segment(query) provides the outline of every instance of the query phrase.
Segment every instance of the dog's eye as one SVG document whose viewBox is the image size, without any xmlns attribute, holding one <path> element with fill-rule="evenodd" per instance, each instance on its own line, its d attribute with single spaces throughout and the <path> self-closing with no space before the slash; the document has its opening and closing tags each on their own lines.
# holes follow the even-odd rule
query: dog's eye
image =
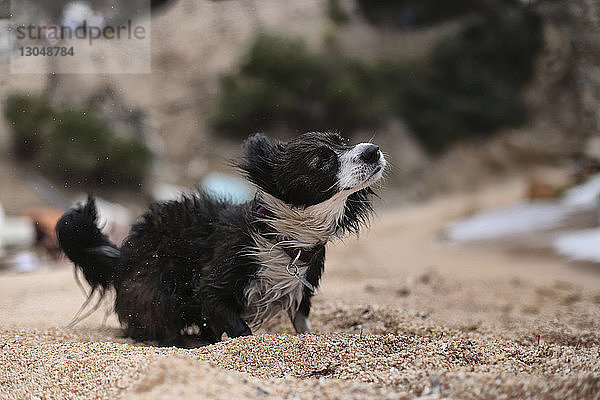
<svg viewBox="0 0 600 400">
<path fill-rule="evenodd" d="M 336 154 L 331 149 L 327 148 L 321 148 L 318 152 L 311 160 L 309 163 L 310 168 L 318 170 L 327 169 L 332 167 L 337 160 Z"/>
</svg>

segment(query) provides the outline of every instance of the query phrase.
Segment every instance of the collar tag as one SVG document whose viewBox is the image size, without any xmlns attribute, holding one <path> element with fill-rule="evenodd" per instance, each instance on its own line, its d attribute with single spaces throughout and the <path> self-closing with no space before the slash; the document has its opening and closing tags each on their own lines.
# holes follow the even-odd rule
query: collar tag
<svg viewBox="0 0 600 400">
<path fill-rule="evenodd" d="M 292 276 L 293 276 L 297 279 L 307 288 L 312 292 L 314 292 L 314 286 L 309 282 L 302 276 L 299 273 L 299 269 L 297 265 L 296 264 L 300 257 L 303 251 L 299 250 L 298 249 L 298 254 L 296 256 L 286 267 L 287 272 Z"/>
</svg>

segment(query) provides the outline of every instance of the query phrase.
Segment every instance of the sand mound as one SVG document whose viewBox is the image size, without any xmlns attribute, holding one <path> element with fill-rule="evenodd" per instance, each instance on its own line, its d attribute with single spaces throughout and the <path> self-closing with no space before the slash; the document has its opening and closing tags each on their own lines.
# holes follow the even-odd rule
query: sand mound
<svg viewBox="0 0 600 400">
<path fill-rule="evenodd" d="M 410 398 L 421 395 L 467 398 L 495 397 L 592 398 L 600 394 L 600 356 L 597 345 L 578 346 L 545 343 L 521 344 L 514 340 L 474 331 L 463 331 L 436 327 L 419 316 L 396 311 L 390 308 L 343 305 L 330 306 L 319 305 L 314 317 L 317 324 L 338 331 L 299 335 L 264 333 L 193 349 L 167 348 L 138 343 L 120 337 L 120 329 L 60 329 L 4 331 L 0 333 L 0 363 L 3 367 L 0 377 L 0 395 L 4 398 L 104 398 L 181 398 L 185 396 L 220 399 L 235 398 Z M 364 333 L 366 329 L 373 331 L 420 331 L 408 334 L 386 333 Z M 274 324 L 268 330 L 286 330 L 284 326 Z M 348 333 L 361 324 L 363 333 Z M 329 325 L 333 316 L 337 324 Z"/>
</svg>

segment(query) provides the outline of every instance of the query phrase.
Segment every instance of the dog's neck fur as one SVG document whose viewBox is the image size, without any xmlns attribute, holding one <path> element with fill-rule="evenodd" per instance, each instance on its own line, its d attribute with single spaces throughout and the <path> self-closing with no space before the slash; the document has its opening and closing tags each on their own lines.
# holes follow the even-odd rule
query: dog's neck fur
<svg viewBox="0 0 600 400">
<path fill-rule="evenodd" d="M 303 296 L 304 287 L 300 280 L 287 271 L 286 266 L 290 264 L 291 258 L 282 248 L 274 244 L 268 239 L 258 234 L 252 235 L 257 247 L 250 253 L 258 260 L 260 267 L 253 278 L 245 289 L 246 307 L 243 317 L 249 325 L 256 328 L 277 315 L 282 311 L 287 311 L 293 318 L 296 314 Z M 311 263 L 297 262 L 298 274 L 304 277 L 310 267 Z"/>
<path fill-rule="evenodd" d="M 262 266 L 245 291 L 247 306 L 244 317 L 251 326 L 256 327 L 272 318 L 282 310 L 288 312 L 292 318 L 296 315 L 304 289 L 302 282 L 287 271 L 286 266 L 292 261 L 283 246 L 291 246 L 312 251 L 319 246 L 323 246 L 340 232 L 339 227 L 344 215 L 348 193 L 342 192 L 319 204 L 303 208 L 293 207 L 270 195 L 259 190 L 256 201 L 268 210 L 268 214 L 258 216 L 258 221 L 267 224 L 277 234 L 287 237 L 285 242 L 273 243 L 269 234 L 254 234 L 256 249 L 253 253 Z M 310 268 L 321 268 L 315 263 L 298 261 L 298 275 L 304 277 Z"/>
<path fill-rule="evenodd" d="M 293 239 L 293 245 L 298 247 L 309 248 L 324 244 L 338 235 L 340 224 L 343 218 L 346 207 L 346 203 L 348 196 L 348 192 L 339 192 L 324 202 L 304 208 L 298 207 L 293 207 L 271 195 L 259 191 L 257 196 L 272 216 L 259 218 L 279 233 Z"/>
</svg>

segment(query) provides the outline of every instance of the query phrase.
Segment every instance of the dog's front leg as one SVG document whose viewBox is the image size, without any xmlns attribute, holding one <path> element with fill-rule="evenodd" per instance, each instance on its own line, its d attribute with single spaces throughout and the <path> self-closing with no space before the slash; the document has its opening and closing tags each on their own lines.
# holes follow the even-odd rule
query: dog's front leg
<svg viewBox="0 0 600 400">
<path fill-rule="evenodd" d="M 216 336 L 220 337 L 224 331 L 230 339 L 235 337 L 252 335 L 251 329 L 248 326 L 238 313 L 226 306 L 221 304 L 213 307 L 210 313 L 208 320 L 210 321 L 210 326 Z"/>
<path fill-rule="evenodd" d="M 246 323 L 239 315 L 236 315 L 231 317 L 226 325 L 225 331 L 229 338 L 233 338 L 241 336 L 247 336 L 252 335 L 252 331 Z"/>
<path fill-rule="evenodd" d="M 310 321 L 309 316 L 311 305 L 311 296 L 312 298 L 311 292 L 305 291 L 303 298 L 298 309 L 294 311 L 290 310 L 289 313 L 290 319 L 295 329 L 296 333 L 301 334 L 309 331 L 312 329 Z"/>
<path fill-rule="evenodd" d="M 290 319 L 295 329 L 296 333 L 301 334 L 309 331 L 312 329 L 309 317 L 298 310 L 294 315 L 290 310 Z"/>
</svg>

